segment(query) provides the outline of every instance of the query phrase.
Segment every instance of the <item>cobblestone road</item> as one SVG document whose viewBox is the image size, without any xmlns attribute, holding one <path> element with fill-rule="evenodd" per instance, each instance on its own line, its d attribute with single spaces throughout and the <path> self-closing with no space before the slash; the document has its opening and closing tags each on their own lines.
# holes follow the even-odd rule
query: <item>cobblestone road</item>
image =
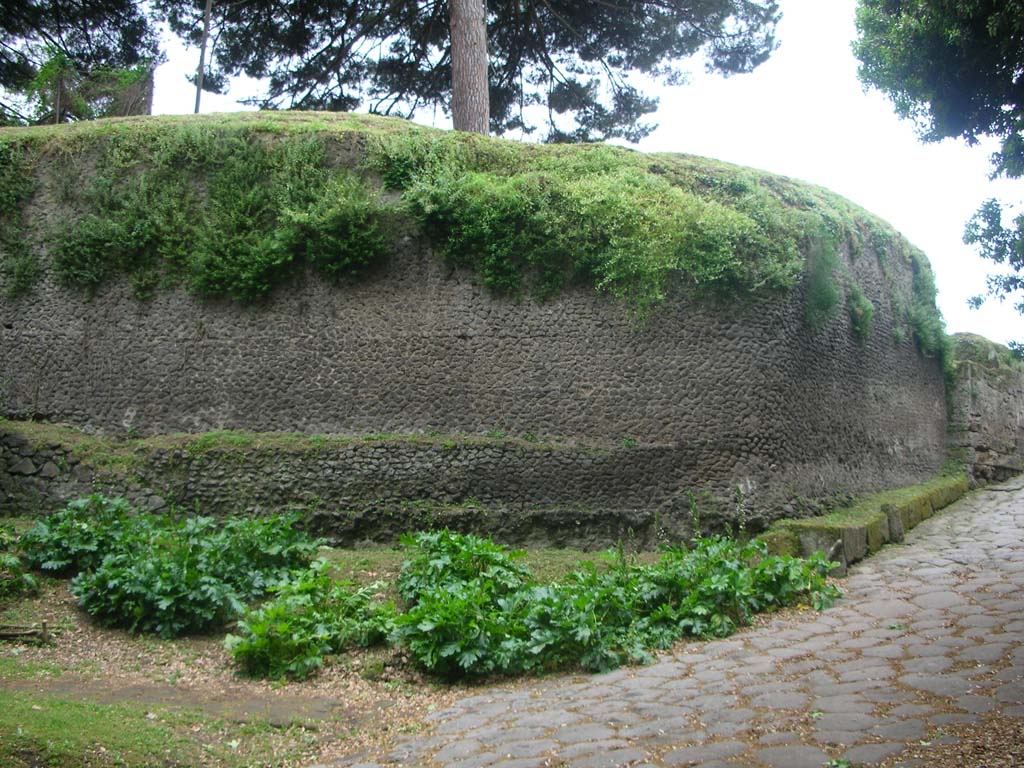
<svg viewBox="0 0 1024 768">
<path fill-rule="evenodd" d="M 351 759 L 333 765 L 366 768 L 397 765 L 502 768 L 656 766 L 819 768 L 834 759 L 867 766 L 902 753 L 907 745 L 943 741 L 942 726 L 975 722 L 992 713 L 1024 718 L 1024 482 L 1013 482 L 970 495 L 909 533 L 905 544 L 892 546 L 853 568 L 844 584 L 845 598 L 825 613 L 783 618 L 725 640 L 681 646 L 652 665 L 603 675 L 552 678 L 471 695 L 452 708 L 432 715 L 428 731 L 393 744 L 389 754 Z M 927 765 L 911 759 L 905 765 Z"/>
</svg>

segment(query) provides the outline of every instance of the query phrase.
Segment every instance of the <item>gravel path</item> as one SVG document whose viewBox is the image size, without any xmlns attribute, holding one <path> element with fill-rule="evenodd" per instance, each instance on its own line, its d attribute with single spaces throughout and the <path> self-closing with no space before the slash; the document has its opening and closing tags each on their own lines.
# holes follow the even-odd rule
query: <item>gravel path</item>
<svg viewBox="0 0 1024 768">
<path fill-rule="evenodd" d="M 428 731 L 394 742 L 387 754 L 348 758 L 330 765 L 369 768 L 394 765 L 504 768 L 654 766 L 817 768 L 827 764 L 929 766 L 928 747 L 945 755 L 966 730 L 983 729 L 993 720 L 1017 726 L 1024 713 L 1024 485 L 1020 480 L 972 494 L 909 532 L 905 544 L 892 546 L 853 568 L 843 587 L 846 597 L 826 613 L 778 619 L 725 640 L 683 645 L 650 666 L 585 677 L 559 677 L 489 689 L 432 716 Z M 1001 765 L 1024 765 L 1024 745 L 1014 740 L 999 745 Z"/>
</svg>

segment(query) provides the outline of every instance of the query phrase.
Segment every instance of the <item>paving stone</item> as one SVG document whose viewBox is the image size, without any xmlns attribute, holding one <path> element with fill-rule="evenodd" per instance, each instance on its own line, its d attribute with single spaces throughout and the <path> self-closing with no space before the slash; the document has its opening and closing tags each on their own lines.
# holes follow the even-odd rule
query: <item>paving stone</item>
<svg viewBox="0 0 1024 768">
<path fill-rule="evenodd" d="M 988 712 L 995 708 L 996 703 L 991 696 L 973 695 L 968 694 L 957 698 L 954 703 L 959 708 L 973 714 L 976 714 Z"/>
<path fill-rule="evenodd" d="M 774 768 L 819 768 L 829 760 L 829 754 L 818 748 L 802 745 L 764 747 L 753 753 L 756 759 Z"/>
<path fill-rule="evenodd" d="M 959 595 L 953 592 L 931 592 L 926 594 L 916 596 L 911 599 L 914 604 L 923 608 L 932 608 L 943 609 L 963 604 L 965 599 Z"/>
<path fill-rule="evenodd" d="M 1019 681 L 1005 684 L 999 687 L 995 692 L 995 698 L 1000 702 L 1015 705 L 1024 703 L 1024 682 Z"/>
<path fill-rule="evenodd" d="M 690 747 L 684 747 L 666 752 L 661 759 L 666 766 L 682 766 L 702 763 L 707 760 L 726 758 L 744 753 L 748 748 L 746 743 L 737 741 L 725 741 L 723 742 L 715 742 L 703 745 Z"/>
<path fill-rule="evenodd" d="M 823 715 L 813 721 L 813 726 L 816 731 L 865 731 L 880 724 L 879 718 L 867 714 L 846 712 L 848 713 L 831 713 Z"/>
<path fill-rule="evenodd" d="M 801 740 L 799 734 L 791 732 L 775 732 L 762 735 L 758 740 L 761 744 L 769 745 L 798 743 Z"/>
<path fill-rule="evenodd" d="M 447 763 L 457 759 L 465 758 L 479 753 L 485 751 L 483 743 L 474 739 L 467 739 L 463 740 L 455 740 L 435 753 L 433 759 L 440 762 Z"/>
<path fill-rule="evenodd" d="M 917 704 L 904 704 L 890 710 L 889 715 L 895 717 L 900 717 L 918 715 L 926 715 L 931 714 L 934 710 L 929 706 Z"/>
<path fill-rule="evenodd" d="M 539 739 L 544 737 L 550 728 L 535 727 L 531 728 L 503 727 L 495 727 L 486 731 L 478 730 L 474 732 L 475 738 L 490 746 L 503 749 L 506 743 L 519 742 L 531 739 Z"/>
<path fill-rule="evenodd" d="M 868 740 L 863 732 L 858 732 L 845 730 L 827 731 L 814 731 L 810 736 L 810 739 L 820 744 L 834 746 L 853 746 Z"/>
<path fill-rule="evenodd" d="M 973 687 L 971 683 L 958 677 L 946 676 L 937 676 L 917 674 L 900 676 L 899 681 L 905 685 L 942 696 L 951 697 L 957 697 L 968 693 Z"/>
<path fill-rule="evenodd" d="M 962 651 L 958 654 L 958 658 L 963 660 L 984 662 L 991 663 L 998 662 L 1006 652 L 1008 645 L 1000 643 L 991 643 L 969 648 Z"/>
<path fill-rule="evenodd" d="M 858 606 L 858 610 L 871 617 L 887 619 L 899 618 L 912 615 L 918 610 L 916 606 L 907 601 L 898 599 L 868 600 Z"/>
<path fill-rule="evenodd" d="M 618 737 L 618 730 L 605 725 L 591 723 L 574 725 L 558 729 L 552 733 L 552 737 L 561 743 L 576 743 L 592 741 L 604 741 Z"/>
<path fill-rule="evenodd" d="M 574 768 L 624 768 L 632 765 L 638 761 L 646 759 L 647 755 L 644 751 L 636 748 L 622 748 L 583 758 L 573 760 L 568 764 Z"/>
<path fill-rule="evenodd" d="M 908 742 L 922 739 L 925 735 L 926 727 L 923 721 L 915 719 L 905 719 L 882 724 L 870 730 L 872 734 L 884 739 L 897 740 Z"/>
<path fill-rule="evenodd" d="M 837 695 L 835 696 L 821 696 L 814 699 L 811 706 L 811 711 L 819 711 L 827 713 L 860 713 L 865 714 L 873 712 L 875 707 L 873 703 L 864 700 L 861 696 L 847 695 Z"/>
<path fill-rule="evenodd" d="M 953 666 L 953 660 L 945 656 L 932 656 L 907 660 L 902 663 L 903 668 L 909 673 L 920 673 L 924 674 L 940 672 L 944 672 Z"/>
<path fill-rule="evenodd" d="M 536 739 L 536 740 L 502 743 L 496 747 L 496 750 L 508 757 L 533 757 L 547 753 L 556 751 L 560 745 L 556 742 L 549 739 Z"/>
<path fill-rule="evenodd" d="M 906 749 L 906 744 L 901 742 L 883 742 L 879 743 L 864 744 L 850 748 L 843 753 L 842 758 L 854 765 L 878 763 L 892 756 L 900 754 Z"/>
<path fill-rule="evenodd" d="M 545 758 L 536 758 L 500 759 L 488 764 L 490 768 L 544 768 L 550 765 L 550 761 Z"/>
<path fill-rule="evenodd" d="M 750 700 L 750 704 L 755 707 L 761 708 L 778 709 L 805 709 L 808 703 L 810 698 L 807 694 L 799 692 L 779 692 L 777 693 L 763 693 L 754 697 Z"/>
</svg>

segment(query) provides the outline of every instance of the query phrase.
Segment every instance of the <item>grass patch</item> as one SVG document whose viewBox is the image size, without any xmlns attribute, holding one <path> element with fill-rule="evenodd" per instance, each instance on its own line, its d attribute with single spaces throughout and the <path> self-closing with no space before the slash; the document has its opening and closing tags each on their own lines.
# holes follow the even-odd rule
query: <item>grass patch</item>
<svg viewBox="0 0 1024 768">
<path fill-rule="evenodd" d="M 197 744 L 173 732 L 171 728 L 148 719 L 143 709 L 122 705 L 103 705 L 62 699 L 35 693 L 30 694 L 7 690 L 4 694 L 4 706 L 0 708 L 0 762 L 13 768 L 36 766 L 52 766 L 56 768 L 91 768 L 102 766 L 160 767 L 174 765 L 198 765 L 204 762 L 202 752 Z"/>
<path fill-rule="evenodd" d="M 0 680 L 20 680 L 41 677 L 58 677 L 65 671 L 58 665 L 44 662 L 24 661 L 12 656 L 0 655 Z"/>
<path fill-rule="evenodd" d="M 335 577 L 343 581 L 350 581 L 362 585 L 368 585 L 378 581 L 396 582 L 400 574 L 402 565 L 409 554 L 398 548 L 362 549 L 323 548 L 319 554 L 334 566 Z M 612 563 L 611 557 L 605 553 L 572 549 L 541 549 L 528 549 L 521 562 L 534 574 L 538 582 L 546 583 L 562 579 L 580 568 L 583 563 L 594 563 L 606 570 Z M 641 552 L 630 556 L 632 562 L 640 564 L 654 564 L 660 556 L 658 552 Z"/>
</svg>

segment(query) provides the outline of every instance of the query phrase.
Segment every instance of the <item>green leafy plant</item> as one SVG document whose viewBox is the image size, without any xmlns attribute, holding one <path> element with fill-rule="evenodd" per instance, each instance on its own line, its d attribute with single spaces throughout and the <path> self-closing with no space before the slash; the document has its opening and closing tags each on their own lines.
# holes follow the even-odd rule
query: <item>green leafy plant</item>
<svg viewBox="0 0 1024 768">
<path fill-rule="evenodd" d="M 34 568 L 60 576 L 69 575 L 98 567 L 105 557 L 117 547 L 126 530 L 130 527 L 133 510 L 123 498 L 108 498 L 98 494 L 68 502 L 65 508 L 40 520 L 20 538 L 19 545 L 28 563 Z"/>
<path fill-rule="evenodd" d="M 510 553 L 477 538 L 443 532 L 410 538 L 405 544 L 418 550 L 407 563 L 399 580 L 412 607 L 396 618 L 393 640 L 407 648 L 415 660 L 425 668 L 447 678 L 493 674 L 510 674 L 572 666 L 599 671 L 649 658 L 649 649 L 665 647 L 684 635 L 721 637 L 748 623 L 754 614 L 806 601 L 822 608 L 839 594 L 825 577 L 832 565 L 819 555 L 806 560 L 768 556 L 765 545 L 757 540 L 744 544 L 720 537 L 695 539 L 692 548 L 668 549 L 657 564 L 645 566 L 630 563 L 622 551 L 613 551 L 609 568 L 587 565 L 561 582 L 540 586 L 525 569 L 509 573 Z"/>
<path fill-rule="evenodd" d="M 269 588 L 286 578 L 293 569 L 309 564 L 319 545 L 297 529 L 298 514 L 260 518 L 231 518 L 221 523 L 209 517 L 183 518 L 135 513 L 124 500 L 95 495 L 71 502 L 65 509 L 39 522 L 19 540 L 27 559 L 34 567 L 64 575 L 76 574 L 70 589 L 85 610 L 108 625 L 123 626 L 135 632 L 151 632 L 166 637 L 207 630 L 219 626 L 242 611 L 244 602 L 264 595 Z"/>
<path fill-rule="evenodd" d="M 331 578 L 327 561 L 320 559 L 313 562 L 308 570 L 295 572 L 286 580 L 270 588 L 271 598 L 258 607 L 244 610 L 233 633 L 226 636 L 225 645 L 235 661 L 250 675 L 273 678 L 304 679 L 321 666 L 326 655 L 339 652 L 353 646 L 368 647 L 383 642 L 393 629 L 395 612 L 393 604 L 377 602 L 374 598 L 384 585 L 378 584 L 357 588 L 347 583 L 336 583 Z"/>
<path fill-rule="evenodd" d="M 1 525 L 0 530 L 0 601 L 9 598 L 36 594 L 39 589 L 39 580 L 32 574 L 27 572 L 26 566 L 18 555 L 12 550 L 18 540 L 11 526 Z"/>
<path fill-rule="evenodd" d="M 202 126 L 145 137 L 131 146 L 117 137 L 106 145 L 100 169 L 78 195 L 83 213 L 52 234 L 55 274 L 64 284 L 92 290 L 119 274 L 130 275 L 138 297 L 146 297 L 164 283 L 181 283 L 202 296 L 229 296 L 243 302 L 258 300 L 306 264 L 333 280 L 358 277 L 383 258 L 387 241 L 379 224 L 383 208 L 366 186 L 346 171 L 328 171 L 321 137 L 284 137 L 270 144 L 239 131 L 218 131 Z"/>
<path fill-rule="evenodd" d="M 397 586 L 400 597 L 409 604 L 417 604 L 423 595 L 479 579 L 485 582 L 490 593 L 497 597 L 520 590 L 532 580 L 529 570 L 517 561 L 526 555 L 521 551 L 511 551 L 487 539 L 470 534 L 459 534 L 446 530 L 403 535 L 401 542 L 412 554 L 403 564 Z"/>
<path fill-rule="evenodd" d="M 126 528 L 96 569 L 80 573 L 73 581 L 71 591 L 86 611 L 106 624 L 169 637 L 216 628 L 243 611 L 245 602 L 263 596 L 269 588 L 285 579 L 290 571 L 309 562 L 317 545 L 290 527 L 295 518 L 233 519 L 222 525 L 209 517 L 194 517 L 175 522 L 151 516 L 137 516 L 134 524 Z"/>
</svg>

